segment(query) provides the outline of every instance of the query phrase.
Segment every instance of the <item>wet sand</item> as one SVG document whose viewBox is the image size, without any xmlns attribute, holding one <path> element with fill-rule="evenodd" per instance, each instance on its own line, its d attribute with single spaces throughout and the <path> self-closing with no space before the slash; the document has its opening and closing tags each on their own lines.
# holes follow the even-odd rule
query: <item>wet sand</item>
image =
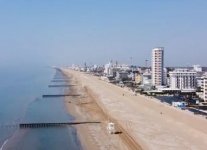
<svg viewBox="0 0 207 150">
<path fill-rule="evenodd" d="M 133 147 L 133 143 L 131 143 L 130 139 L 126 138 L 124 133 L 115 134 L 111 134 L 107 133 L 106 126 L 108 121 L 113 119 L 108 116 L 104 112 L 99 106 L 96 102 L 96 98 L 91 91 L 88 90 L 87 87 L 83 87 L 74 77 L 70 76 L 70 77 L 72 84 L 77 85 L 70 88 L 69 94 L 81 94 L 81 96 L 79 97 L 66 97 L 65 102 L 68 112 L 74 116 L 76 121 L 99 121 L 102 123 L 98 124 L 87 124 L 74 126 L 77 130 L 78 136 L 81 142 L 82 146 L 84 150 L 96 150 L 103 149 L 118 150 L 122 150 L 137 149 L 137 147 Z M 117 127 L 117 131 L 121 129 L 116 125 Z"/>
<path fill-rule="evenodd" d="M 179 110 L 171 106 L 159 102 L 154 99 L 140 95 L 134 96 L 131 92 L 124 89 L 100 80 L 99 78 L 86 74 L 67 69 L 68 70 L 63 70 L 68 76 L 76 81 L 78 86 L 73 86 L 78 89 L 71 92 L 86 93 L 76 101 L 69 98 L 66 100 L 67 106 L 72 115 L 76 113 L 75 117 L 78 119 L 93 119 L 103 122 L 101 125 L 97 125 L 77 126 L 77 127 L 81 142 L 86 149 L 120 149 L 120 147 L 124 146 L 128 149 L 151 149 L 156 150 L 165 149 L 170 150 L 174 149 L 179 150 L 187 149 L 198 150 L 206 150 L 207 144 L 207 119 L 194 115 L 187 111 Z M 105 128 L 106 122 L 111 119 L 119 125 L 119 130 L 123 131 L 124 134 L 116 135 L 108 135 Z M 129 145 L 135 145 L 132 147 Z"/>
</svg>

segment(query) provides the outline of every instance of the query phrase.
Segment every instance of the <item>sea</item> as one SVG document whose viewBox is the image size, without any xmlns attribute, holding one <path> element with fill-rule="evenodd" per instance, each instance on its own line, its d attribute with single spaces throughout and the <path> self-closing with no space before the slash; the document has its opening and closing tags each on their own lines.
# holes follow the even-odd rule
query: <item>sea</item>
<svg viewBox="0 0 207 150">
<path fill-rule="evenodd" d="M 67 111 L 64 105 L 64 98 L 57 97 L 47 98 L 43 98 L 42 95 L 47 94 L 63 94 L 67 90 L 66 87 L 48 87 L 48 85 L 61 83 L 51 82 L 51 80 L 63 78 L 62 74 L 58 71 L 52 68 L 43 66 L 45 67 L 13 67 L 4 68 L 0 70 L 0 150 L 81 150 L 82 148 L 75 128 L 70 126 L 62 127 L 39 128 L 25 129 L 20 129 L 18 125 L 21 123 L 34 123 L 49 122 L 53 123 L 74 121 L 74 119 Z"/>
</svg>

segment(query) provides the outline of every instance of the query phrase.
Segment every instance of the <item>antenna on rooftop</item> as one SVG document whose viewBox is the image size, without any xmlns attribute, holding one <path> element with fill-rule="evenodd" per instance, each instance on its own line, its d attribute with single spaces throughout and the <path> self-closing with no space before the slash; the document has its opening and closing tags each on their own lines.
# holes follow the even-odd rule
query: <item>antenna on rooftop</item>
<svg viewBox="0 0 207 150">
<path fill-rule="evenodd" d="M 116 68 L 118 65 L 118 61 L 116 61 Z"/>
<path fill-rule="evenodd" d="M 145 63 L 145 67 L 148 68 L 148 60 L 146 58 Z"/>
<path fill-rule="evenodd" d="M 130 57 L 131 63 L 131 67 L 133 64 L 133 59 L 134 58 Z"/>
</svg>

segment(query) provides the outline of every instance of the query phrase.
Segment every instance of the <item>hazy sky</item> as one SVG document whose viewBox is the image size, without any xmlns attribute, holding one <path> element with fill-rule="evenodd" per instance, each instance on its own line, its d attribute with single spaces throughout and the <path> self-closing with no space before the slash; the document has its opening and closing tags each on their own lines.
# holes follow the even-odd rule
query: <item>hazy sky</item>
<svg viewBox="0 0 207 150">
<path fill-rule="evenodd" d="M 41 65 L 57 65 L 77 63 L 82 65 L 84 62 L 100 64 L 107 62 L 111 59 L 126 63 L 130 63 L 130 57 L 133 57 L 133 63 L 137 65 L 144 65 L 146 59 L 150 60 L 152 47 L 160 46 L 165 47 L 165 66 L 188 66 L 195 64 L 207 65 L 207 0 L 0 0 L 0 66 L 33 65 L 31 64 Z"/>
</svg>

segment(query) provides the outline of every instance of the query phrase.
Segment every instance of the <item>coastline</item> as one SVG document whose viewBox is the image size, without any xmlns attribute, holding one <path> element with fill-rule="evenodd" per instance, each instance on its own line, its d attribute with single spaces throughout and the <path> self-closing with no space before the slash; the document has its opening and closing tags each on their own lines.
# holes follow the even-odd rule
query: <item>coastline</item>
<svg viewBox="0 0 207 150">
<path fill-rule="evenodd" d="M 77 130 L 77 134 L 79 139 L 81 143 L 82 148 L 85 150 L 98 149 L 127 150 L 138 150 L 142 148 L 136 148 L 135 143 L 131 143 L 130 139 L 125 134 L 127 133 L 117 134 L 111 135 L 107 133 L 106 128 L 107 123 L 109 119 L 112 120 L 102 109 L 96 102 L 96 98 L 98 98 L 86 87 L 82 87 L 81 83 L 78 83 L 78 82 L 74 77 L 70 76 L 71 81 L 73 85 L 75 84 L 76 86 L 71 87 L 69 92 L 71 93 L 69 94 L 80 94 L 83 96 L 77 97 L 69 97 L 65 98 L 65 104 L 68 111 L 68 112 L 74 116 L 76 120 L 83 121 L 100 121 L 101 123 L 97 125 L 82 125 L 74 126 Z"/>
<path fill-rule="evenodd" d="M 66 74 L 70 76 L 74 76 L 79 82 L 81 86 L 86 86 L 97 97 L 96 101 L 98 104 L 108 116 L 115 118 L 118 123 L 127 133 L 130 137 L 129 138 L 133 139 L 136 143 L 141 145 L 142 149 L 156 149 L 154 150 L 163 149 L 201 149 L 205 150 L 207 145 L 206 139 L 207 137 L 207 131 L 206 127 L 207 123 L 206 119 L 201 118 L 187 112 L 179 110 L 155 100 L 141 95 L 134 96 L 131 92 L 127 90 L 105 82 L 100 80 L 96 77 L 67 69 L 63 70 Z M 124 92 L 124 96 L 122 95 Z"/>
<path fill-rule="evenodd" d="M 82 114 L 79 107 L 77 106 L 78 102 L 77 103 L 78 99 L 74 97 L 73 98 L 69 97 L 66 97 L 65 100 L 65 105 L 68 112 L 70 114 L 74 117 L 75 120 L 80 120 L 84 119 L 85 120 L 84 116 L 83 118 L 82 115 Z M 94 149 L 95 147 L 96 146 L 90 143 L 92 142 L 89 142 L 83 137 L 88 136 L 87 130 L 85 129 L 87 128 L 82 125 L 77 125 L 79 126 L 74 126 L 75 130 L 76 128 L 78 139 L 80 140 L 81 146 L 84 150 Z M 74 87 L 70 87 L 70 94 L 74 94 L 78 92 L 78 89 Z M 71 76 L 70 78 L 72 82 L 74 80 Z M 69 91 L 64 91 L 67 92 Z"/>
<path fill-rule="evenodd" d="M 6 139 L 3 143 L 1 147 L 0 146 L 0 150 L 4 150 L 3 149 L 7 143 L 9 139 Z"/>
</svg>

